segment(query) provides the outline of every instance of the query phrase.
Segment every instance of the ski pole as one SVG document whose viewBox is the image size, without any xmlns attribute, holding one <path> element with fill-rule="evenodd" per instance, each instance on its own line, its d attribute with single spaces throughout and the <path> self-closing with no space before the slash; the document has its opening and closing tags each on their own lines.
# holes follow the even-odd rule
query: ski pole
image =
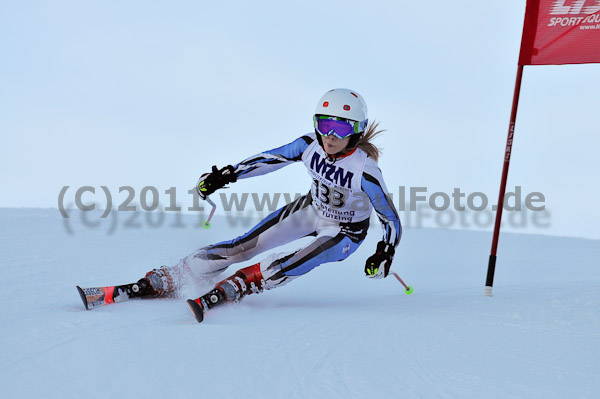
<svg viewBox="0 0 600 399">
<path fill-rule="evenodd" d="M 405 283 L 396 272 L 392 272 L 392 273 L 399 282 L 404 286 L 406 295 L 409 295 L 413 293 L 413 287 L 409 285 L 405 284 Z"/>
<path fill-rule="evenodd" d="M 216 204 L 208 197 L 205 198 L 206 202 L 208 202 L 212 207 L 211 211 L 207 220 L 203 222 L 202 226 L 204 227 L 202 228 L 209 229 L 211 226 L 210 221 L 212 218 L 215 212 L 216 208 Z"/>
</svg>

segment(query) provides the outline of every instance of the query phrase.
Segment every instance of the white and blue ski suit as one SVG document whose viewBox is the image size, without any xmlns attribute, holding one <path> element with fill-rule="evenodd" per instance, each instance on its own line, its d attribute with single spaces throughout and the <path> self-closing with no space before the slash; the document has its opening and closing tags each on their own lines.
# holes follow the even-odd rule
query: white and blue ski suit
<svg viewBox="0 0 600 399">
<path fill-rule="evenodd" d="M 358 248 L 366 236 L 371 213 L 374 208 L 383 227 L 383 241 L 396 247 L 401 239 L 402 230 L 398 214 L 389 196 L 377 163 L 359 148 L 332 161 L 319 144 L 315 134 L 311 132 L 284 146 L 252 156 L 233 167 L 238 180 L 263 175 L 277 170 L 294 162 L 303 162 L 312 180 L 311 191 L 272 213 L 246 233 L 231 240 L 204 247 L 182 259 L 179 265 L 197 277 L 206 277 L 222 272 L 230 265 L 248 260 L 258 254 L 307 236 L 313 236 L 314 240 L 304 247 L 292 252 L 271 254 L 260 262 L 260 269 L 268 289 L 280 286 L 324 263 L 344 260 Z"/>
</svg>

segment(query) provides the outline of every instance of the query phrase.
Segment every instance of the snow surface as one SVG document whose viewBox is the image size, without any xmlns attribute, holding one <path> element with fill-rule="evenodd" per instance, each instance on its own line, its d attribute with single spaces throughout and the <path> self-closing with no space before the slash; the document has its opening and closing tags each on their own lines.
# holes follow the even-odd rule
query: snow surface
<svg viewBox="0 0 600 399">
<path fill-rule="evenodd" d="M 544 236 L 502 234 L 493 298 L 482 296 L 491 239 L 491 233 L 452 230 L 406 229 L 393 267 L 416 291 L 409 297 L 394 278 L 376 281 L 363 277 L 363 263 L 381 236 L 376 222 L 363 246 L 347 261 L 322 266 L 284 287 L 245 299 L 242 303 L 212 310 L 201 324 L 196 323 L 183 300 L 203 294 L 210 286 L 185 288 L 181 299 L 137 300 L 85 311 L 74 285 L 95 286 L 133 282 L 153 267 L 174 263 L 197 247 L 239 235 L 251 226 L 235 226 L 223 218 L 217 218 L 211 230 L 194 228 L 195 216 L 168 216 L 159 228 L 148 224 L 143 214 L 127 227 L 123 217 L 112 233 L 109 220 L 90 219 L 86 225 L 75 214 L 66 222 L 56 209 L 0 209 L 0 294 L 2 299 L 0 396 L 4 398 L 104 398 L 109 397 L 238 398 L 600 398 L 600 269 L 600 241 Z"/>
</svg>

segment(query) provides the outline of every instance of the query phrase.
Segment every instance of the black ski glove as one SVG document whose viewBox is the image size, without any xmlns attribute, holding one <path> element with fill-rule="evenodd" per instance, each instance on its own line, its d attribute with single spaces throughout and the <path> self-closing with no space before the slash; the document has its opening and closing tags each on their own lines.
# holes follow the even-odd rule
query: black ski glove
<svg viewBox="0 0 600 399">
<path fill-rule="evenodd" d="M 207 199 L 205 198 L 217 190 L 226 186 L 226 184 L 232 183 L 237 180 L 237 176 L 235 175 L 233 166 L 229 165 L 219 170 L 218 170 L 215 164 L 212 168 L 212 172 L 203 174 L 199 179 L 196 188 L 198 193 L 202 199 Z"/>
<path fill-rule="evenodd" d="M 368 278 L 384 278 L 388 275 L 395 252 L 395 248 L 390 244 L 380 240 L 377 245 L 376 253 L 367 259 L 365 267 L 365 273 Z"/>
</svg>

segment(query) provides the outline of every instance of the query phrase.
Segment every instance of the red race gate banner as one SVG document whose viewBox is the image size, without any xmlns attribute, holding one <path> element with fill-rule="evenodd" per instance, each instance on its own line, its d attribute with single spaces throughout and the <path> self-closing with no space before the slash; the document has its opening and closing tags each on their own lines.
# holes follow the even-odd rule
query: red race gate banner
<svg viewBox="0 0 600 399">
<path fill-rule="evenodd" d="M 519 65 L 542 65 L 600 63 L 600 0 L 527 0 L 526 11 L 519 60 Z"/>
<path fill-rule="evenodd" d="M 600 0 L 527 0 L 525 18 L 511 114 L 505 152 L 504 162 L 493 237 L 491 253 L 489 258 L 485 292 L 485 296 L 491 296 L 496 264 L 498 244 L 507 179 L 513 143 L 517 111 L 524 65 L 548 65 L 567 64 L 600 63 Z"/>
</svg>

